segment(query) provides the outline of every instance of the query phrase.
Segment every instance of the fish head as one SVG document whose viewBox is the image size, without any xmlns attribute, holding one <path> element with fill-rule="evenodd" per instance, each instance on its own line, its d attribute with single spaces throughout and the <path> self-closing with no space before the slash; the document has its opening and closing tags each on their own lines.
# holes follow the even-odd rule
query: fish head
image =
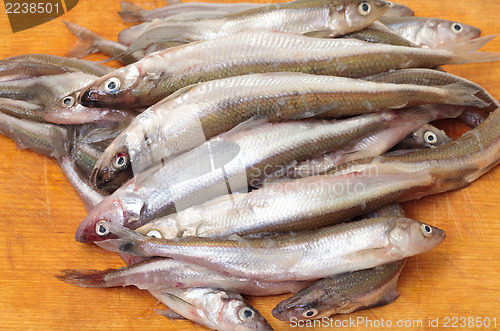
<svg viewBox="0 0 500 331">
<path fill-rule="evenodd" d="M 122 226 L 127 220 L 127 214 L 123 205 L 123 201 L 122 200 L 111 195 L 103 200 L 96 206 L 94 208 L 81 223 L 77 229 L 75 235 L 75 240 L 84 243 L 91 243 L 95 241 L 101 241 L 106 239 L 115 238 L 105 227 L 100 224 L 104 221 L 121 224 Z"/>
<path fill-rule="evenodd" d="M 94 123 L 98 121 L 113 123 L 118 122 L 129 122 L 128 118 L 134 117 L 131 113 L 125 110 L 114 110 L 99 108 L 92 108 L 86 107 L 78 103 L 81 91 L 75 91 L 54 102 L 54 103 L 46 108 L 42 115 L 45 121 L 52 123 L 69 125 L 78 124 Z"/>
<path fill-rule="evenodd" d="M 459 43 L 465 42 L 479 37 L 481 34 L 481 30 L 473 26 L 458 22 L 448 21 L 444 21 L 437 24 L 436 38 L 435 45 L 439 48 L 443 48 L 452 47 Z"/>
<path fill-rule="evenodd" d="M 428 124 L 423 124 L 418 130 L 413 133 L 414 138 L 416 139 L 416 143 L 418 148 L 429 148 L 439 146 L 451 142 L 451 140 L 444 131 L 437 128 L 433 126 Z"/>
<path fill-rule="evenodd" d="M 267 321 L 259 312 L 259 311 L 252 307 L 249 302 L 242 298 L 240 294 L 224 291 L 218 292 L 217 300 L 220 300 L 220 310 L 217 315 L 218 324 L 224 327 L 224 329 L 231 330 L 273 330 L 269 323 Z"/>
<path fill-rule="evenodd" d="M 64 124 L 80 124 L 92 122 L 98 120 L 99 116 L 94 116 L 97 114 L 90 112 L 85 112 L 88 108 L 81 105 L 78 102 L 80 91 L 75 91 L 56 101 L 48 107 L 46 109 L 43 113 L 43 119 L 51 123 Z"/>
<path fill-rule="evenodd" d="M 293 319 L 298 320 L 318 319 L 324 316 L 331 316 L 329 315 L 325 315 L 325 309 L 332 310 L 324 304 L 324 300 L 332 301 L 332 297 L 336 297 L 335 293 L 329 293 L 326 287 L 321 284 L 321 282 L 316 282 L 316 283 L 300 291 L 293 296 L 280 302 L 272 311 L 272 315 L 279 320 L 284 321 L 289 321 Z"/>
<path fill-rule="evenodd" d="M 79 99 L 79 103 L 84 106 L 95 108 L 138 108 L 140 105 L 140 100 L 135 91 L 135 86 L 141 81 L 141 76 L 139 68 L 133 64 L 116 70 L 98 79 L 82 90 Z"/>
<path fill-rule="evenodd" d="M 99 167 L 96 166 L 93 170 L 91 176 L 92 183 L 98 188 L 109 192 L 113 192 L 129 179 L 133 177 L 133 172 L 127 151 L 120 151 L 112 157 L 112 159 Z"/>
<path fill-rule="evenodd" d="M 382 0 L 352 0 L 350 1 L 346 1 L 344 5 L 338 6 L 333 9 L 339 12 L 343 12 L 344 19 L 336 20 L 338 23 L 334 25 L 335 30 L 339 31 L 340 35 L 360 30 L 365 27 L 371 24 L 381 17 L 389 8 L 389 3 Z M 339 15 L 333 15 L 337 17 Z"/>
<path fill-rule="evenodd" d="M 405 218 L 398 219 L 393 219 L 394 225 L 388 232 L 390 243 L 395 252 L 401 252 L 402 257 L 410 256 L 423 253 L 428 251 L 435 247 L 443 241 L 446 236 L 443 230 L 433 226 L 413 220 Z"/>
<path fill-rule="evenodd" d="M 90 178 L 91 183 L 100 189 L 112 192 L 120 187 L 125 182 L 134 176 L 129 150 L 124 144 L 120 143 L 123 136 L 119 135 L 106 149 L 101 155 L 97 161 L 92 171 Z M 114 146 L 120 146 L 115 149 Z"/>
</svg>

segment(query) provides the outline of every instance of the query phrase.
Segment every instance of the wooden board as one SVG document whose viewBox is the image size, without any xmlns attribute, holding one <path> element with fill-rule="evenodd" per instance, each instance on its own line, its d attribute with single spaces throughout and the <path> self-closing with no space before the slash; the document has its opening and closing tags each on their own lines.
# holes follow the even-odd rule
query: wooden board
<svg viewBox="0 0 500 331">
<path fill-rule="evenodd" d="M 59 330 L 178 330 L 199 330 L 203 328 L 187 321 L 169 321 L 153 312 L 158 302 L 146 292 L 133 288 L 92 289 L 75 287 L 61 282 L 54 277 L 61 268 L 100 269 L 122 267 L 123 263 L 115 253 L 106 252 L 95 246 L 76 243 L 73 238 L 75 229 L 86 214 L 79 198 L 68 183 L 55 161 L 38 155 L 30 151 L 19 151 L 11 140 L 0 136 L 0 318 L 0 329 Z M 448 318 L 448 326 L 453 326 L 453 318 L 460 318 L 454 326 L 460 326 L 461 318 L 479 318 L 475 322 L 489 318 L 491 330 L 496 317 L 496 326 L 500 329 L 500 209 L 499 200 L 500 168 L 496 167 L 466 189 L 403 204 L 409 216 L 445 229 L 447 236 L 445 242 L 431 252 L 409 259 L 400 281 L 401 297 L 393 304 L 348 315 L 334 317 L 331 322 L 351 326 L 350 320 L 364 322 L 352 328 L 361 330 L 372 329 L 378 324 L 387 326 L 389 320 L 394 328 L 399 323 L 421 323 L 425 330 L 437 325 L 443 328 Z M 116 40 L 117 33 L 127 26 L 118 18 L 119 1 L 105 0 L 81 0 L 75 8 L 60 18 L 23 32 L 12 33 L 2 6 L 0 17 L 0 58 L 29 53 L 42 53 L 62 55 L 72 47 L 76 39 L 63 25 L 62 19 L 88 27 L 106 38 Z M 418 15 L 452 19 L 480 27 L 484 34 L 500 33 L 500 1 L 432 0 L 404 0 L 400 2 L 414 8 Z M 500 98 L 500 63 L 445 67 L 449 71 L 481 84 L 496 97 Z M 276 330 L 293 330 L 293 325 L 272 319 L 271 309 L 287 295 L 250 299 Z M 164 5 L 164 0 L 135 0 L 143 7 L 152 8 Z M 485 46 L 484 51 L 500 51 L 500 38 Z M 445 123 L 447 129 L 457 135 L 460 129 L 454 124 Z M 101 55 L 89 59 L 105 59 Z"/>
</svg>

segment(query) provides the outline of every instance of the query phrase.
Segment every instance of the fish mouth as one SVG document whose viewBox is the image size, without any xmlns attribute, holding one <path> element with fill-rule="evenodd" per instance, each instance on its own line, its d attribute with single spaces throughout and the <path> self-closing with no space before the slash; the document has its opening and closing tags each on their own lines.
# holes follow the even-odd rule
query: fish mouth
<svg viewBox="0 0 500 331">
<path fill-rule="evenodd" d="M 124 90 L 114 94 L 110 94 L 95 88 L 88 88 L 80 94 L 78 101 L 82 105 L 91 108 L 113 108 L 115 107 L 127 109 L 135 109 L 141 106 L 139 98 L 131 93 L 130 94 L 131 90 Z"/>
<path fill-rule="evenodd" d="M 84 243 L 92 243 L 96 241 L 102 241 L 108 239 L 113 239 L 118 238 L 117 236 L 110 234 L 107 235 L 102 237 L 97 235 L 94 230 L 95 226 L 86 226 L 89 224 L 84 221 L 77 229 L 75 233 L 75 239 L 77 242 Z"/>
<path fill-rule="evenodd" d="M 89 89 L 80 94 L 78 101 L 80 104 L 86 107 L 96 108 L 103 107 L 103 104 L 102 99 L 106 99 L 106 95 L 101 93 L 100 94 L 98 90 Z"/>
<path fill-rule="evenodd" d="M 121 187 L 126 181 L 130 179 L 134 176 L 133 171 L 130 165 L 126 170 L 124 170 L 117 172 L 110 171 L 108 168 L 98 169 L 94 168 L 91 174 L 91 183 L 99 189 L 112 193 Z"/>
<path fill-rule="evenodd" d="M 90 233 L 91 229 L 86 226 L 84 220 L 77 229 L 75 235 L 75 239 L 77 242 L 86 243 L 90 243 L 94 240 L 90 239 L 94 236 Z"/>
</svg>

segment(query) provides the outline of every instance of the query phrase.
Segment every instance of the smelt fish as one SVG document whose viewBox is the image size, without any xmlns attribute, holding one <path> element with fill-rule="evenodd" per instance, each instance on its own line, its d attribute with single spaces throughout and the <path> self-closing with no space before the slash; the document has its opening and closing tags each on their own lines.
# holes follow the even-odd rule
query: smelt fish
<svg viewBox="0 0 500 331">
<path fill-rule="evenodd" d="M 118 235 L 121 239 L 111 239 L 95 243 L 105 249 L 142 256 L 163 256 L 201 265 L 213 270 L 237 276 L 247 277 L 269 281 L 309 280 L 341 273 L 370 268 L 429 251 L 445 239 L 443 230 L 406 218 L 373 218 L 360 221 L 341 224 L 314 230 L 279 235 L 272 237 L 253 239 L 232 238 L 226 239 L 186 237 L 172 240 L 160 239 L 142 235 L 134 231 L 112 223 L 103 222 L 102 225 L 114 234 Z"/>
</svg>

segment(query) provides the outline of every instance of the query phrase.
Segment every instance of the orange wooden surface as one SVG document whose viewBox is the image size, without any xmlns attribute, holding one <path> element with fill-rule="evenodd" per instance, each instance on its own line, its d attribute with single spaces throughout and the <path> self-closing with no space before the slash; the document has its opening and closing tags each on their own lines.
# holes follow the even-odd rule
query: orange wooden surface
<svg viewBox="0 0 500 331">
<path fill-rule="evenodd" d="M 0 329 L 16 330 L 25 329 L 50 330 L 198 330 L 204 328 L 187 321 L 170 321 L 153 313 L 158 301 L 145 292 L 132 287 L 104 289 L 81 288 L 62 283 L 54 277 L 61 268 L 98 269 L 122 267 L 123 263 L 115 253 L 106 252 L 95 246 L 76 243 L 73 238 L 74 231 L 86 214 L 79 198 L 68 183 L 55 161 L 38 155 L 30 151 L 18 151 L 13 141 L 0 135 L 0 264 Z M 333 321 L 364 318 L 376 323 L 391 321 L 394 327 L 398 321 L 422 321 L 423 329 L 429 329 L 429 319 L 439 319 L 439 326 L 443 326 L 446 318 L 460 317 L 496 318 L 496 326 L 500 329 L 500 213 L 499 200 L 500 167 L 497 167 L 465 189 L 406 203 L 404 207 L 409 216 L 445 229 L 448 237 L 443 244 L 427 254 L 410 258 L 400 280 L 401 297 L 393 304 L 348 315 L 334 317 Z M 64 28 L 61 18 L 87 27 L 107 38 L 115 40 L 118 32 L 127 26 L 118 18 L 119 0 L 81 0 L 74 9 L 60 18 L 26 31 L 12 34 L 6 15 L 0 5 L 0 58 L 33 52 L 62 55 L 71 48 L 76 38 Z M 411 6 L 419 16 L 431 16 L 451 19 L 471 24 L 481 28 L 484 34 L 500 33 L 500 1 L 432 0 L 401 0 L 400 2 Z M 496 97 L 500 99 L 500 63 L 445 67 L 451 72 L 467 78 L 482 85 Z M 293 330 L 289 324 L 272 319 L 271 309 L 287 295 L 250 299 L 276 330 Z M 135 0 L 148 9 L 162 6 L 166 2 L 158 0 Z M 492 42 L 482 50 L 500 52 L 500 39 Z M 458 134 L 458 125 L 446 123 L 447 130 Z M 367 330 L 365 323 L 354 329 Z M 101 55 L 90 59 L 104 59 Z"/>
</svg>

